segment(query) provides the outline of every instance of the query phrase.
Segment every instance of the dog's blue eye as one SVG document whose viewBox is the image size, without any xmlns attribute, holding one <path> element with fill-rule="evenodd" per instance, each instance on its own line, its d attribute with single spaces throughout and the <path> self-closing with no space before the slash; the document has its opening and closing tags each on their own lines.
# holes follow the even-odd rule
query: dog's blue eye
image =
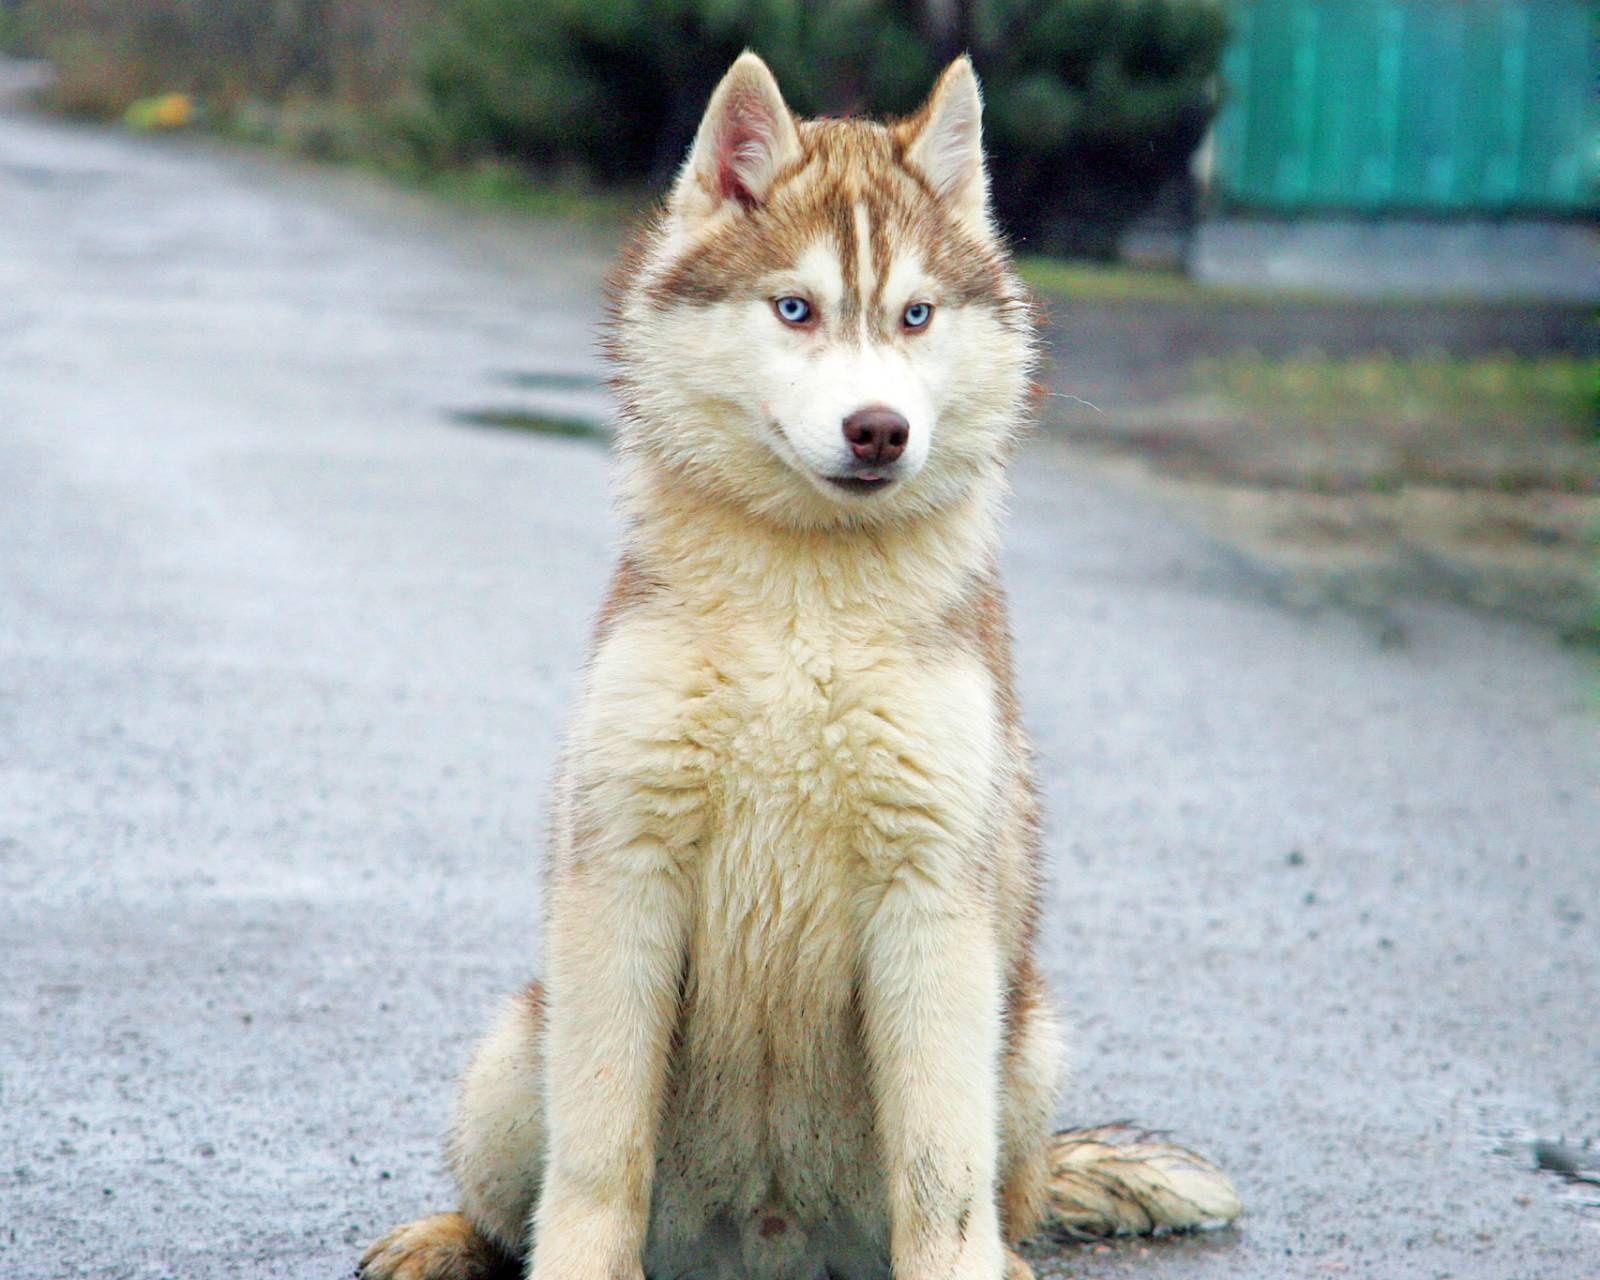
<svg viewBox="0 0 1600 1280">
<path fill-rule="evenodd" d="M 796 296 L 787 296 L 776 299 L 773 305 L 778 315 L 786 324 L 798 326 L 806 324 L 812 316 L 812 306 L 804 299 Z"/>
<path fill-rule="evenodd" d="M 920 329 L 927 325 L 931 318 L 932 308 L 930 304 L 919 302 L 908 305 L 903 313 L 902 320 L 903 327 L 909 330 Z"/>
</svg>

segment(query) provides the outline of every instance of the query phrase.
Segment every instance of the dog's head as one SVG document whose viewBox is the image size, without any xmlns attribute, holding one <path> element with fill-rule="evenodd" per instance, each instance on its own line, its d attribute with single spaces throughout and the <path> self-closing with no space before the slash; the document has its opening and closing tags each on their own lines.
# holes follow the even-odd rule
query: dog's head
<svg viewBox="0 0 1600 1280">
<path fill-rule="evenodd" d="M 991 217 L 981 139 L 978 79 L 965 57 L 949 65 L 918 113 L 887 125 L 861 120 L 795 120 L 764 62 L 746 52 L 717 87 L 668 203 L 616 279 L 610 346 L 625 407 L 624 446 L 697 489 L 784 523 L 808 526 L 879 523 L 947 505 L 1002 469 L 1023 416 L 1032 358 L 1031 303 L 1011 270 Z"/>
</svg>

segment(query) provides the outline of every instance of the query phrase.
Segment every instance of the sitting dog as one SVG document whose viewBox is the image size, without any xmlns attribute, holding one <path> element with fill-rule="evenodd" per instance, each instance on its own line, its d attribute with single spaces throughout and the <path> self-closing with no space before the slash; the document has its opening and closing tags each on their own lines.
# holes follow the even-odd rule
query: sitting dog
<svg viewBox="0 0 1600 1280">
<path fill-rule="evenodd" d="M 745 53 L 717 87 L 675 188 L 615 274 L 609 347 L 623 409 L 619 440 L 625 544 L 596 632 L 585 686 L 558 778 L 548 867 L 547 976 L 510 1004 L 467 1068 L 450 1155 L 462 1207 L 391 1231 L 362 1261 L 370 1280 L 458 1280 L 522 1271 L 537 1280 L 1002 1280 L 1031 1274 L 1012 1246 L 1042 1228 L 1108 1233 L 1231 1219 L 1240 1207 L 1225 1177 L 1192 1152 L 1108 1129 L 1052 1134 L 1062 1060 L 1058 1022 L 1033 956 L 1040 880 L 1039 817 L 995 561 L 1005 468 L 1029 411 L 1033 308 L 992 222 L 981 142 L 979 83 L 965 58 L 950 64 L 917 114 L 894 123 L 794 119 L 762 60 Z"/>
</svg>

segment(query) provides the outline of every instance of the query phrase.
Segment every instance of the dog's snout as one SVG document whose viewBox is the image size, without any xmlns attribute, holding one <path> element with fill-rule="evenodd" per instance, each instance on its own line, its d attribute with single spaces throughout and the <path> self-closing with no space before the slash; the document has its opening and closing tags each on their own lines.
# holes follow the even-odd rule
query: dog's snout
<svg viewBox="0 0 1600 1280">
<path fill-rule="evenodd" d="M 877 464 L 893 463 L 904 452 L 909 436 L 909 424 L 901 414 L 882 406 L 874 406 L 852 412 L 843 422 L 843 433 L 855 457 L 862 462 Z"/>
</svg>

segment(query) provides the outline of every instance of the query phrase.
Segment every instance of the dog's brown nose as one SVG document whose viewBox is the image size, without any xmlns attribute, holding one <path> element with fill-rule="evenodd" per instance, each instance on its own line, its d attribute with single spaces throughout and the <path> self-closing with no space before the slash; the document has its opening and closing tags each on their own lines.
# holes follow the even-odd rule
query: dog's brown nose
<svg viewBox="0 0 1600 1280">
<path fill-rule="evenodd" d="M 855 457 L 864 462 L 879 464 L 892 463 L 903 454 L 909 435 L 909 424 L 903 416 L 892 410 L 879 405 L 855 411 L 844 420 L 843 431 Z"/>
</svg>

